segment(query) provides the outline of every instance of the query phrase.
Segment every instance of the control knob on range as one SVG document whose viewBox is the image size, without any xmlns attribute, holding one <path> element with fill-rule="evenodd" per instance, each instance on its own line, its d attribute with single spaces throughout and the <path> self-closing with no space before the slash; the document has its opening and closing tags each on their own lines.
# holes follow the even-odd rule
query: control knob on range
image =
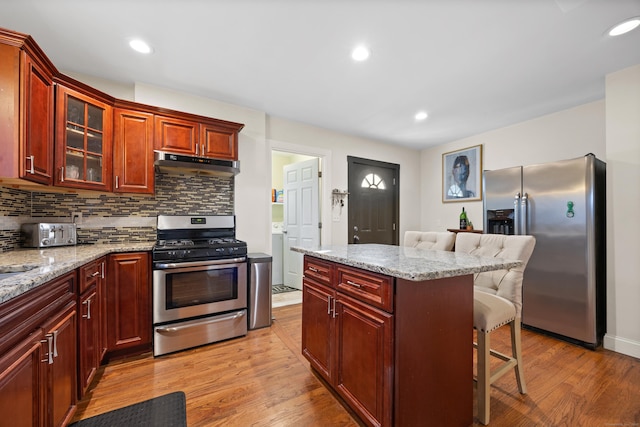
<svg viewBox="0 0 640 427">
<path fill-rule="evenodd" d="M 43 238 L 41 242 L 43 246 L 46 246 L 50 244 L 50 240 L 45 238 L 44 240 Z"/>
</svg>

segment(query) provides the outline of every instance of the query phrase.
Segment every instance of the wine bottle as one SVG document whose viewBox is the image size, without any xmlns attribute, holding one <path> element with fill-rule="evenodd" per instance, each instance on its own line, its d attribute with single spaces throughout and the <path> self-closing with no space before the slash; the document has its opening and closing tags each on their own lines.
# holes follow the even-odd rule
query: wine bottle
<svg viewBox="0 0 640 427">
<path fill-rule="evenodd" d="M 467 215 L 463 206 L 459 219 L 460 219 L 460 229 L 463 230 L 467 228 Z"/>
</svg>

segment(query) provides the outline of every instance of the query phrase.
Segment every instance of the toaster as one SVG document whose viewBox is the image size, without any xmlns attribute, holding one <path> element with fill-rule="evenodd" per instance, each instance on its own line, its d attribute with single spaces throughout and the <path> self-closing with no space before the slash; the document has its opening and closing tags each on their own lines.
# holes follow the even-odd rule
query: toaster
<svg viewBox="0 0 640 427">
<path fill-rule="evenodd" d="M 30 223 L 21 225 L 24 236 L 24 247 L 38 247 L 36 248 L 47 247 L 75 245 L 77 242 L 76 223 Z"/>
</svg>

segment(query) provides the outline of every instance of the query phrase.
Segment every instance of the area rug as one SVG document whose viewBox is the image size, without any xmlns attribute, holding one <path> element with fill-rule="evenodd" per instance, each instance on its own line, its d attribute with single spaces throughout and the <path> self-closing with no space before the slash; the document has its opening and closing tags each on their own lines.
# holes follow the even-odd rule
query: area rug
<svg viewBox="0 0 640 427">
<path fill-rule="evenodd" d="M 286 293 L 287 292 L 297 291 L 299 290 L 285 285 L 272 285 L 272 294 Z"/>
<path fill-rule="evenodd" d="M 125 426 L 148 427 L 186 427 L 186 400 L 184 392 L 175 392 L 95 416 L 93 417 L 81 420 L 70 425 L 70 427 L 121 427 Z"/>
</svg>

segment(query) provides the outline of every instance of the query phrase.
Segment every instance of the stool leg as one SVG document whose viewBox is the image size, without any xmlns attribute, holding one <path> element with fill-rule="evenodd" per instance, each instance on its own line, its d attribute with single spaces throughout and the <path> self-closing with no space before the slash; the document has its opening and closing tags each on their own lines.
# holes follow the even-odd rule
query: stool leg
<svg viewBox="0 0 640 427">
<path fill-rule="evenodd" d="M 477 335 L 478 350 L 477 359 L 477 398 L 478 418 L 481 423 L 485 425 L 489 424 L 490 414 L 490 380 L 491 376 L 490 369 L 490 340 L 489 333 L 478 330 Z"/>
<path fill-rule="evenodd" d="M 516 318 L 515 320 L 510 323 L 511 333 L 512 348 L 513 356 L 517 361 L 517 365 L 514 367 L 518 386 L 519 390 L 521 394 L 526 394 L 527 392 L 526 386 L 524 378 L 522 358 L 521 343 L 521 324 L 520 319 Z"/>
</svg>

